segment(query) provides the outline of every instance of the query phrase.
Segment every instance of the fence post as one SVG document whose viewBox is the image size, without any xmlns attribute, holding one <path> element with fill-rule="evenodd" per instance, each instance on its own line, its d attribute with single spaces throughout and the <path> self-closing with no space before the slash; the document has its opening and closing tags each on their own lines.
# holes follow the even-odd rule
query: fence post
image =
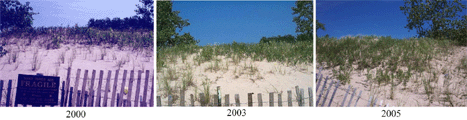
<svg viewBox="0 0 467 120">
<path fill-rule="evenodd" d="M 360 99 L 362 91 L 360 91 L 354 106 L 355 108 L 357 104 L 359 99 Z"/>
<path fill-rule="evenodd" d="M 65 96 L 64 97 L 65 93 L 65 88 L 64 90 L 65 86 L 65 81 L 62 82 L 61 96 L 60 103 L 60 107 L 63 107 L 65 105 L 62 103 L 66 103 L 64 102 L 65 98 L 64 100 Z M 0 89 L 0 101 L 1 99 L 1 94 L 2 94 Z M 0 84 L 0 86 L 4 85 L 3 84 L 3 81 L 1 81 L 0 82 L 2 82 L 2 84 Z M 0 87 L 1 89 L 2 87 Z"/>
<path fill-rule="evenodd" d="M 275 93 L 271 92 L 269 94 L 269 105 L 270 107 L 274 107 L 274 94 Z"/>
<path fill-rule="evenodd" d="M 252 107 L 253 106 L 252 95 L 255 93 L 248 93 L 248 107 Z"/>
<path fill-rule="evenodd" d="M 10 107 L 11 102 L 10 98 L 11 100 L 11 94 L 12 80 L 9 80 L 8 83 L 7 94 L 6 107 Z"/>
<path fill-rule="evenodd" d="M 135 105 L 133 106 L 138 107 L 139 98 L 140 88 L 141 80 L 141 76 L 143 71 L 139 70 L 138 71 L 138 75 L 136 88 L 135 99 Z"/>
<path fill-rule="evenodd" d="M 216 97 L 218 104 L 216 105 L 220 107 L 221 105 L 222 107 L 221 101 L 222 103 L 222 97 L 221 99 L 222 96 L 220 88 L 220 86 L 217 86 L 217 97 Z"/>
<path fill-rule="evenodd" d="M 292 105 L 292 91 L 290 90 L 287 91 L 288 96 L 287 100 L 288 102 L 288 106 L 291 107 Z"/>
<path fill-rule="evenodd" d="M 308 87 L 309 103 L 310 108 L 312 105 L 313 107 L 313 101 L 312 88 L 310 87 Z"/>
<path fill-rule="evenodd" d="M 261 107 L 263 106 L 262 98 L 262 94 L 260 93 L 257 94 L 258 98 L 258 106 Z"/>
<path fill-rule="evenodd" d="M 201 106 L 205 106 L 205 104 L 206 106 L 205 101 L 206 103 L 204 93 L 199 93 L 200 99 L 199 97 Z"/>
<path fill-rule="evenodd" d="M 172 95 L 168 95 L 168 106 L 171 107 L 173 103 L 173 100 Z"/>
<path fill-rule="evenodd" d="M 131 102 L 132 90 L 134 78 L 134 70 L 131 70 L 130 75 L 129 86 L 128 93 L 127 102 L 128 102 L 126 106 L 130 106 L 131 108 Z"/>
<path fill-rule="evenodd" d="M 156 96 L 157 98 L 156 97 L 157 101 L 157 106 L 160 107 L 161 105 L 161 97 L 160 96 Z"/>
<path fill-rule="evenodd" d="M 296 99 L 298 103 L 298 106 L 302 106 L 301 102 L 302 103 L 301 101 L 303 99 L 301 98 L 300 93 L 299 86 L 295 86 L 296 95 Z"/>
<path fill-rule="evenodd" d="M 70 89 L 69 102 L 68 107 L 72 107 L 72 106 L 73 102 L 72 104 L 73 91 L 73 87 L 70 87 Z"/>
<path fill-rule="evenodd" d="M 2 97 L 3 95 L 2 96 L 3 90 L 3 84 L 4 84 L 3 80 L 0 80 L 0 103 L 1 103 Z M 63 100 L 63 99 L 62 98 L 62 100 Z M 0 106 L 1 108 L 1 105 Z"/>
<path fill-rule="evenodd" d="M 64 105 L 62 106 L 67 106 L 68 97 L 69 93 L 70 81 L 71 67 L 68 67 L 67 72 L 66 83 L 65 92 L 65 96 Z"/>
<path fill-rule="evenodd" d="M 225 98 L 225 105 L 223 105 L 228 107 L 230 105 L 229 100 L 229 94 L 226 94 L 224 100 Z"/>
<path fill-rule="evenodd" d="M 72 102 L 75 103 L 71 106 L 76 107 L 78 102 L 77 103 L 78 99 L 77 100 L 78 96 L 77 98 L 77 92 L 79 88 L 80 73 L 81 69 L 78 69 L 76 74 L 75 85 L 74 83 L 74 88 L 77 88 L 75 89 L 74 90 L 75 95 L 73 95 L 73 97 Z"/>
<path fill-rule="evenodd" d="M 194 106 L 194 100 L 195 102 L 194 98 L 194 95 L 192 94 L 190 94 L 190 104 L 191 102 L 190 106 Z"/>
<path fill-rule="evenodd" d="M 330 107 L 335 94 L 337 90 L 340 85 L 340 81 L 338 80 L 337 79 L 336 86 L 330 99 L 330 101 L 328 105 L 328 107 Z M 330 88 L 332 87 L 331 85 Z"/>
<path fill-rule="evenodd" d="M 146 102 L 147 98 L 148 86 L 149 82 L 148 84 L 149 80 L 149 72 L 151 71 L 147 70 L 146 71 L 145 83 L 143 84 L 145 84 L 144 88 L 143 97 L 144 105 L 141 106 L 147 107 L 148 105 L 147 104 L 147 100 Z M 183 98 L 184 100 L 184 97 Z"/>
<path fill-rule="evenodd" d="M 88 106 L 93 107 L 94 105 L 93 106 L 94 100 L 94 92 L 95 94 L 94 89 L 94 84 L 95 80 L 96 70 L 94 70 L 92 71 L 91 84 L 89 93 L 90 99 L 88 101 Z"/>
<path fill-rule="evenodd" d="M 322 80 L 323 75 L 321 74 L 320 74 L 316 88 L 316 90 L 317 92 L 320 86 L 320 84 Z"/>
<path fill-rule="evenodd" d="M 102 70 L 100 70 L 100 76 L 99 78 L 97 92 L 97 96 L 95 102 L 95 106 L 97 107 L 101 107 L 101 90 L 102 82 L 104 71 Z"/>
<path fill-rule="evenodd" d="M 328 95 L 331 89 L 333 84 L 335 83 L 331 80 L 331 83 L 328 88 L 326 92 L 326 94 L 323 99 L 323 104 L 322 102 L 321 107 L 323 107 L 324 106 Z"/>
<path fill-rule="evenodd" d="M 78 107 L 82 107 L 79 105 L 81 105 L 79 101 L 80 101 L 81 94 L 81 90 L 78 90 L 77 92 L 77 96 L 76 101 L 77 101 L 75 106 Z"/>
<path fill-rule="evenodd" d="M 281 107 L 282 107 L 282 93 L 278 93 L 278 106 Z"/>
<path fill-rule="evenodd" d="M 368 102 L 367 107 L 369 107 L 371 103 L 372 99 L 372 96 L 370 96 L 370 98 Z"/>
<path fill-rule="evenodd" d="M 348 89 L 347 89 L 345 94 L 344 97 L 344 98 L 342 102 L 341 107 L 343 107 L 347 96 L 349 93 L 348 94 L 349 91 L 351 86 L 349 85 Z"/>
<path fill-rule="evenodd" d="M 116 103 L 115 102 L 115 96 L 116 98 L 115 94 L 116 95 L 118 79 L 119 70 L 116 70 L 115 75 L 115 79 L 113 85 L 112 95 L 111 102 L 111 107 L 114 107 Z"/>
<path fill-rule="evenodd" d="M 83 102 L 84 100 L 83 107 L 87 107 L 87 101 L 86 103 L 88 96 L 88 91 L 85 91 L 84 99 Z"/>
<path fill-rule="evenodd" d="M 236 106 L 239 107 L 240 105 L 240 103 L 239 94 L 235 94 L 235 98 Z"/>
<path fill-rule="evenodd" d="M 355 94 L 356 90 L 356 88 L 354 88 L 353 92 L 348 103 L 347 107 L 350 107 L 351 102 Z"/>
<path fill-rule="evenodd" d="M 153 107 L 154 103 L 154 83 L 155 85 L 154 80 L 154 74 L 155 76 L 154 71 L 153 69 L 153 75 L 151 79 L 152 83 L 151 81 L 152 84 L 151 85 L 152 90 L 151 88 L 150 104 L 150 107 Z"/>
<path fill-rule="evenodd" d="M 180 91 L 180 106 L 185 106 L 185 93 L 181 88 Z"/>
<path fill-rule="evenodd" d="M 321 98 L 321 97 L 324 93 L 324 90 L 326 86 L 328 78 L 328 77 L 327 75 L 324 81 L 323 86 L 324 87 L 322 87 L 319 95 L 317 100 L 316 105 L 317 107 L 319 105 Z"/>
<path fill-rule="evenodd" d="M 373 107 L 377 106 L 376 105 L 377 99 L 375 96 L 375 100 L 373 102 Z"/>
<path fill-rule="evenodd" d="M 82 90 L 84 95 L 84 93 L 86 93 L 83 91 L 86 91 L 87 80 L 88 74 L 88 70 L 85 70 L 84 75 L 82 87 L 81 91 Z M 80 99 L 80 101 L 79 101 L 81 106 L 83 106 L 86 99 L 84 97 L 86 96 L 83 95 Z M 85 105 L 84 107 L 86 107 Z"/>
<path fill-rule="evenodd" d="M 120 101 L 119 97 L 120 98 L 119 96 L 121 95 L 118 93 L 117 92 L 116 101 L 116 107 L 120 107 L 118 106 L 120 102 Z"/>
<path fill-rule="evenodd" d="M 301 101 L 300 99 L 301 102 L 301 106 L 306 106 L 304 105 L 305 103 L 304 94 L 304 90 L 302 87 L 300 90 L 300 97 Z"/>
<path fill-rule="evenodd" d="M 153 93 L 154 89 L 152 86 L 150 98 L 149 102 L 150 100 L 149 105 L 151 107 L 153 107 L 154 102 L 153 98 L 154 100 L 154 95 L 153 97 L 154 93 L 154 91 Z"/>
<path fill-rule="evenodd" d="M 104 93 L 105 91 L 104 95 L 103 102 L 102 105 L 103 103 L 103 107 L 107 107 L 107 102 L 108 96 L 109 88 L 111 77 L 111 69 L 110 71 L 109 69 L 107 78 Z"/>
<path fill-rule="evenodd" d="M 119 97 L 120 101 L 119 104 L 116 105 L 119 107 L 121 107 L 123 103 L 124 89 L 126 82 L 127 70 L 124 70 L 123 74 L 123 78 L 121 79 L 123 79 L 120 91 L 120 95 Z"/>
<path fill-rule="evenodd" d="M 217 94 L 213 94 L 213 103 L 212 101 L 213 105 L 211 106 L 215 106 L 213 107 L 218 106 L 220 105 L 218 104 L 220 104 L 218 100 L 219 96 Z"/>
<path fill-rule="evenodd" d="M 154 84 L 157 84 L 155 83 L 154 82 L 154 70 L 152 70 L 151 85 L 151 96 L 149 100 L 149 107 L 154 107 Z"/>
</svg>

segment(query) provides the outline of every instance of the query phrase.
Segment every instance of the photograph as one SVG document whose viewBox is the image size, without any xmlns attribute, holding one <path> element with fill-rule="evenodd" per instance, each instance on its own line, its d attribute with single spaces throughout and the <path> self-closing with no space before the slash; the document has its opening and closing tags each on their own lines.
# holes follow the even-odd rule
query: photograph
<svg viewBox="0 0 467 120">
<path fill-rule="evenodd" d="M 156 66 L 157 106 L 163 107 L 176 106 L 192 106 L 197 107 L 201 106 L 246 107 L 313 107 L 313 102 L 313 25 L 313 1 L 157 1 L 157 27 Z"/>
<path fill-rule="evenodd" d="M 466 1 L 454 0 L 415 0 L 393 1 L 333 1 L 317 0 L 316 17 L 317 24 L 323 26 L 317 28 L 316 55 L 317 64 L 316 89 L 316 107 L 465 107 L 467 103 L 467 20 Z"/>
<path fill-rule="evenodd" d="M 0 0 L 0 101 L 0 107 L 154 107 L 154 101 L 154 32 L 154 0 L 128 0 L 115 2 L 111 0 Z"/>
</svg>

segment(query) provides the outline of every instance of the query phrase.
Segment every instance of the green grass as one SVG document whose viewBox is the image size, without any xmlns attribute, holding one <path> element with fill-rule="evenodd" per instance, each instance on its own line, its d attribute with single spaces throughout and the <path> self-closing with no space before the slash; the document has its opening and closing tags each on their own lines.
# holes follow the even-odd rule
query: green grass
<svg viewBox="0 0 467 120">
<path fill-rule="evenodd" d="M 181 57 L 183 61 L 185 54 L 189 55 L 196 54 L 193 58 L 196 64 L 199 65 L 214 60 L 218 56 L 226 56 L 226 58 L 230 58 L 236 66 L 242 60 L 246 58 L 251 58 L 255 61 L 261 61 L 265 59 L 269 62 L 273 62 L 277 61 L 289 65 L 294 65 L 302 63 L 312 63 L 313 55 L 313 48 L 312 41 L 301 41 L 294 43 L 279 42 L 259 43 L 240 43 L 234 42 L 229 44 L 211 45 L 202 46 L 194 45 L 184 45 L 176 46 L 168 48 L 158 48 L 157 55 L 157 68 L 159 72 L 163 67 L 167 67 L 167 64 L 176 64 L 173 59 Z"/>
<path fill-rule="evenodd" d="M 461 60 L 460 61 L 459 65 L 457 67 L 458 69 L 462 69 L 465 73 L 467 70 L 467 56 L 463 56 Z"/>
<path fill-rule="evenodd" d="M 334 71 L 335 78 L 343 79 L 340 81 L 350 82 L 347 74 L 354 70 L 352 66 L 356 66 L 355 70 L 363 70 L 365 69 L 370 70 L 378 68 L 377 72 L 374 79 L 379 85 L 383 85 L 391 83 L 394 78 L 396 84 L 403 82 L 405 85 L 414 72 L 420 73 L 429 70 L 431 67 L 429 63 L 430 61 L 441 57 L 447 55 L 456 43 L 449 40 L 438 40 L 427 38 L 423 38 L 417 39 L 413 38 L 409 39 L 395 39 L 390 37 L 364 36 L 356 36 L 358 37 L 337 39 L 336 38 L 322 37 L 317 39 L 317 62 L 332 68 L 337 66 L 341 66 L 339 70 Z M 409 68 L 409 70 L 400 70 L 403 68 Z M 373 39 L 378 38 L 378 41 Z"/>
<path fill-rule="evenodd" d="M 108 44 L 111 46 L 117 45 L 120 50 L 124 47 L 129 47 L 134 49 L 132 50 L 149 49 L 153 50 L 153 31 L 140 29 L 136 30 L 116 31 L 118 30 L 99 30 L 91 28 L 85 27 L 36 27 L 30 29 L 12 30 L 8 30 L 2 31 L 1 36 L 8 42 L 11 38 L 23 39 L 27 40 L 29 46 L 33 41 L 40 40 L 37 38 L 45 38 L 44 41 L 40 41 L 42 47 L 44 47 L 47 49 L 57 49 L 61 47 L 61 44 L 70 44 L 97 45 Z M 9 44 L 16 44 L 14 43 L 6 43 Z"/>
</svg>

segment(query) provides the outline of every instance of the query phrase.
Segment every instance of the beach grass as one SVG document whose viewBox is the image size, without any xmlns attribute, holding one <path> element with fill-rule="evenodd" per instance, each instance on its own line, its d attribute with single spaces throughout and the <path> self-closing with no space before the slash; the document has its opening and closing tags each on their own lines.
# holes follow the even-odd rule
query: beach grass
<svg viewBox="0 0 467 120">
<path fill-rule="evenodd" d="M 321 37 L 317 39 L 317 62 L 322 65 L 333 68 L 339 66 L 339 69 L 334 70 L 334 77 L 342 79 L 343 83 L 350 83 L 348 75 L 353 70 L 375 69 L 378 68 L 375 79 L 378 84 L 389 84 L 393 78 L 399 81 L 405 81 L 415 72 L 419 73 L 427 71 L 432 67 L 429 63 L 431 60 L 438 59 L 447 55 L 456 43 L 449 40 L 437 40 L 429 38 L 421 38 L 399 39 L 392 38 L 389 36 L 384 37 L 380 36 L 358 36 L 354 37 L 346 37 L 341 39 L 325 37 Z M 391 76 L 396 75 L 395 78 Z"/>
</svg>

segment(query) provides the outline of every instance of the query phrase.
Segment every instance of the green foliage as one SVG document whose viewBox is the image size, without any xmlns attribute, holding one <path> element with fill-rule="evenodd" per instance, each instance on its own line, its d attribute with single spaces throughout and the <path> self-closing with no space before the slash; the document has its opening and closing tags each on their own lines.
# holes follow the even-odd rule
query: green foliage
<svg viewBox="0 0 467 120">
<path fill-rule="evenodd" d="M 361 70 L 367 68 L 372 69 L 381 65 L 384 68 L 390 68 L 391 72 L 395 72 L 398 68 L 394 66 L 400 66 L 404 67 L 410 66 L 413 70 L 420 71 L 426 71 L 428 62 L 433 59 L 433 57 L 447 53 L 451 45 L 456 43 L 445 40 L 435 40 L 428 38 L 400 40 L 402 39 L 394 39 L 390 37 L 362 36 L 358 36 L 354 38 L 345 38 L 337 40 L 336 38 L 328 38 L 320 37 L 317 41 L 317 54 L 320 58 L 317 58 L 319 63 L 324 62 L 329 66 L 332 67 L 344 65 L 357 65 L 357 69 Z"/>
<path fill-rule="evenodd" d="M 422 0 L 405 0 L 404 6 L 399 7 L 407 17 L 408 24 L 404 27 L 411 30 L 416 29 L 419 37 L 428 37 L 438 39 L 449 39 L 457 41 L 461 45 L 467 45 L 467 15 L 460 16 L 459 13 L 466 13 L 461 11 L 467 7 L 458 0 L 450 1 L 445 0 L 433 1 L 425 0 L 425 2 Z M 425 24 L 429 24 L 428 28 Z"/>
<path fill-rule="evenodd" d="M 316 46 L 317 56 L 318 63 L 323 63 L 330 67 L 340 66 L 342 70 L 336 71 L 336 76 L 345 80 L 347 80 L 345 72 L 350 70 L 348 69 L 342 69 L 342 66 L 356 66 L 357 71 L 366 69 L 369 70 L 380 67 L 375 76 L 375 79 L 378 84 L 386 84 L 392 82 L 392 80 L 397 80 L 398 84 L 403 82 L 405 86 L 413 72 L 422 72 L 426 71 L 431 67 L 429 63 L 433 59 L 444 55 L 448 55 L 449 51 L 455 43 L 448 40 L 434 40 L 429 38 L 415 39 L 407 39 L 403 40 L 399 39 L 394 39 L 389 36 L 387 37 L 365 36 L 358 36 L 356 37 L 344 38 L 340 39 L 325 37 L 318 38 Z M 409 69 L 405 72 L 399 68 L 406 67 Z M 373 78 L 370 75 L 366 77 Z"/>
<path fill-rule="evenodd" d="M 85 27 L 80 27 L 77 26 L 73 27 L 42 27 L 30 28 L 25 31 L 16 31 L 10 30 L 6 31 L 2 31 L 1 36 L 8 39 L 13 37 L 21 39 L 27 38 L 31 40 L 31 43 L 33 39 L 41 37 L 42 38 L 46 38 L 47 41 L 46 44 L 42 44 L 48 49 L 56 49 L 60 48 L 60 44 L 66 43 L 71 43 L 89 45 L 99 45 L 104 44 L 117 45 L 121 49 L 124 47 L 131 47 L 135 50 L 140 49 L 153 49 L 153 32 L 149 30 L 144 29 L 122 30 L 124 31 L 113 30 L 111 29 L 106 31 L 104 30 L 99 30 L 91 28 Z"/>
<path fill-rule="evenodd" d="M 185 54 L 190 55 L 194 53 L 199 53 L 194 56 L 193 59 L 198 65 L 208 61 L 215 60 L 216 56 L 226 56 L 226 58 L 231 58 L 232 62 L 236 65 L 244 58 L 252 58 L 253 60 L 260 61 L 264 59 L 270 62 L 278 61 L 279 62 L 291 65 L 294 65 L 302 63 L 312 63 L 313 57 L 313 46 L 312 41 L 298 41 L 294 43 L 278 42 L 273 41 L 268 43 L 259 43 L 255 44 L 249 43 L 240 43 L 234 42 L 230 44 L 210 45 L 203 46 L 193 45 L 195 44 L 182 45 L 166 48 L 158 48 L 157 53 L 157 67 L 158 71 L 167 66 L 168 61 L 173 57 L 181 57 Z"/>
<path fill-rule="evenodd" d="M 6 29 L 12 28 L 17 29 L 23 29 L 32 27 L 33 21 L 34 20 L 32 16 L 33 15 L 40 14 L 38 13 L 34 13 L 32 12 L 33 8 L 29 6 L 30 2 L 26 2 L 26 4 L 21 4 L 19 1 L 15 0 L 3 0 L 1 1 L 0 2 L 0 19 L 1 17 L 0 24 L 0 31 L 2 31 L 2 32 Z"/>
<path fill-rule="evenodd" d="M 0 48 L 0 57 L 2 57 L 8 53 L 7 49 L 6 51 L 1 45 Z"/>
<path fill-rule="evenodd" d="M 188 44 L 199 43 L 199 41 L 195 40 L 194 39 L 189 33 L 186 33 L 181 36 L 180 37 L 176 31 L 177 27 L 181 31 L 183 27 L 190 25 L 190 24 L 187 19 L 183 19 L 179 16 L 178 15 L 179 11 L 172 11 L 172 6 L 173 2 L 171 1 L 158 1 L 157 4 L 157 47 L 166 47 L 164 46 L 170 47 L 182 44 Z"/>
<path fill-rule="evenodd" d="M 296 32 L 299 32 L 305 34 L 312 35 L 313 33 L 313 1 L 296 1 L 295 6 L 296 4 L 296 6 L 292 8 L 293 12 L 292 15 L 298 14 L 298 16 L 295 16 L 293 19 L 293 23 L 294 21 L 297 25 Z M 320 29 L 325 30 L 324 25 L 324 24 L 318 22 L 318 20 L 317 19 L 316 24 L 317 24 L 316 29 Z"/>
<path fill-rule="evenodd" d="M 282 36 L 281 35 L 270 37 L 262 37 L 260 41 L 260 43 L 267 43 L 272 41 L 277 42 L 283 42 L 292 43 L 296 42 L 296 41 L 295 37 L 289 34 L 288 35 Z"/>
</svg>

